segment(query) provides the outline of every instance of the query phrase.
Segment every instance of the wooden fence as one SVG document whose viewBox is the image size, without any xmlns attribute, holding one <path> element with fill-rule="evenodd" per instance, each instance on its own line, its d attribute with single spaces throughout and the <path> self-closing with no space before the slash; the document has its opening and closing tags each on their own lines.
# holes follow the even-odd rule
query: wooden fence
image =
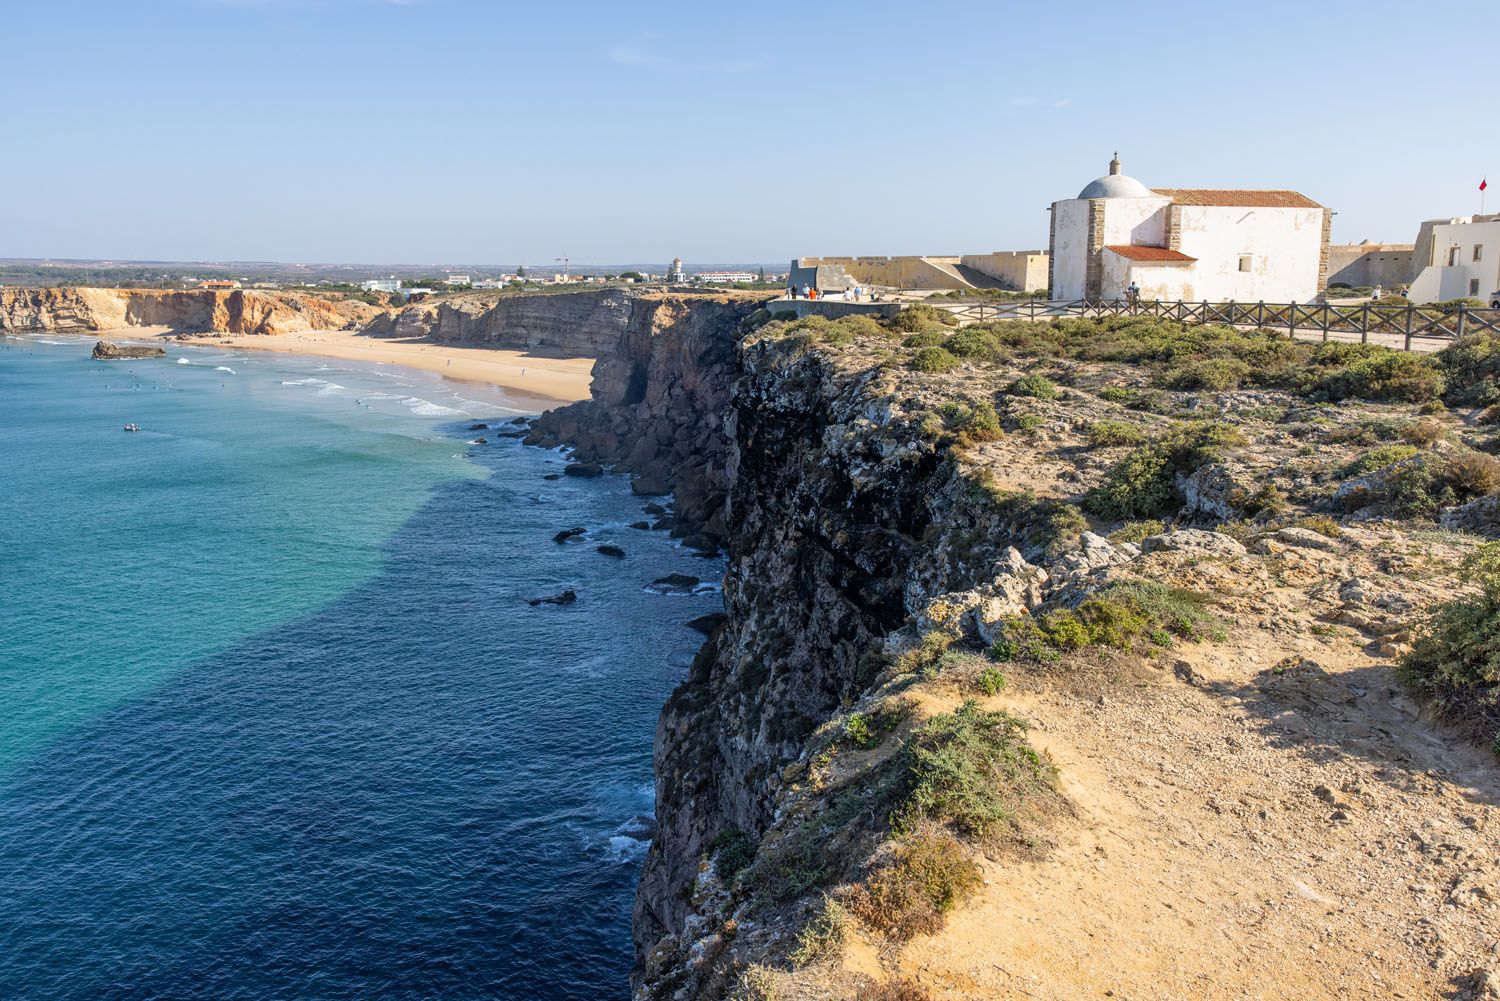
<svg viewBox="0 0 1500 1001">
<path fill-rule="evenodd" d="M 1154 317 L 1188 323 L 1215 323 L 1288 332 L 1288 337 L 1329 340 L 1329 334 L 1357 334 L 1363 344 L 1371 341 L 1412 351 L 1414 340 L 1447 342 L 1467 334 L 1489 331 L 1500 333 L 1500 309 L 1471 307 L 1441 308 L 1410 304 L 1361 303 L 1356 305 L 1251 303 L 1169 302 L 1086 299 L 1070 301 L 1025 300 L 1004 302 L 977 302 L 946 304 L 927 300 L 928 304 L 950 312 L 962 321 L 1037 320 L 1071 317 L 1135 316 Z"/>
</svg>

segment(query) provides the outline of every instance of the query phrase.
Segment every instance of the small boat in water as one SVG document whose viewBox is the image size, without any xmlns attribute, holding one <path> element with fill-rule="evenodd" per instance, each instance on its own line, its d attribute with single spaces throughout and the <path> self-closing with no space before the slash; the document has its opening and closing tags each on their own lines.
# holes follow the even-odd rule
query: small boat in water
<svg viewBox="0 0 1500 1001">
<path fill-rule="evenodd" d="M 138 432 L 142 429 L 137 425 L 133 423 L 128 423 L 122 427 L 125 432 Z"/>
</svg>

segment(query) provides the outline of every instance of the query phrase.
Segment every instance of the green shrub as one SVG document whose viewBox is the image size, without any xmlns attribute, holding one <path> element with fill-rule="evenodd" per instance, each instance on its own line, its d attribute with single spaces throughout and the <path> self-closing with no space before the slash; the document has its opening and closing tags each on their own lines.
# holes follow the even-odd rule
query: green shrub
<svg viewBox="0 0 1500 1001">
<path fill-rule="evenodd" d="M 910 673 L 919 674 L 938 665 L 954 642 L 954 637 L 935 631 L 925 634 L 918 646 L 903 653 L 897 662 L 897 673 L 906 674 Z"/>
<path fill-rule="evenodd" d="M 972 405 L 956 402 L 945 403 L 939 410 L 940 429 L 955 432 L 960 444 L 972 444 L 999 439 L 1004 433 L 1000 418 L 993 405 L 988 401 L 981 401 Z"/>
<path fill-rule="evenodd" d="M 978 327 L 968 327 L 951 335 L 944 346 L 952 353 L 962 358 L 985 362 L 1001 361 L 1008 353 L 993 333 Z"/>
<path fill-rule="evenodd" d="M 1029 432 L 1037 429 L 1045 424 L 1045 420 L 1042 416 L 1033 414 L 1024 414 L 1014 418 L 1015 430 L 1022 432 Z"/>
<path fill-rule="evenodd" d="M 911 334 L 904 338 L 902 342 L 903 347 L 914 349 L 942 346 L 949 340 L 949 335 L 940 330 L 928 330 Z"/>
<path fill-rule="evenodd" d="M 1158 646 L 1168 645 L 1174 637 L 1190 640 L 1217 639 L 1224 633 L 1222 623 L 1207 610 L 1207 600 L 1203 595 L 1154 582 L 1133 581 L 1114 584 L 1087 598 L 1074 610 L 1060 609 L 1006 623 L 1003 637 L 988 650 L 994 660 L 1042 663 L 1058 660 L 1062 652 L 1094 646 L 1105 646 L 1128 651 L 1136 649 L 1143 640 Z"/>
<path fill-rule="evenodd" d="M 1436 355 L 1437 362 L 1446 378 L 1448 389 L 1445 398 L 1450 405 L 1487 405 L 1500 402 L 1500 337 L 1491 331 L 1466 336 L 1457 340 Z"/>
<path fill-rule="evenodd" d="M 895 846 L 893 859 L 881 866 L 850 893 L 850 910 L 865 924 L 899 941 L 937 932 L 944 924 L 944 915 L 981 885 L 981 871 L 962 843 L 946 831 L 931 825 L 925 825 L 913 831 Z"/>
<path fill-rule="evenodd" d="M 1056 769 L 1025 740 L 1026 723 L 1002 711 L 988 711 L 971 699 L 950 714 L 935 715 L 911 733 L 904 752 L 904 801 L 894 818 L 898 829 L 913 829 L 923 820 L 949 825 L 960 834 L 981 838 L 1015 825 L 1015 813 L 1030 795 L 1052 788 Z"/>
<path fill-rule="evenodd" d="M 1248 380 L 1251 372 L 1250 366 L 1241 360 L 1233 358 L 1211 358 L 1191 362 L 1166 371 L 1162 377 L 1162 383 L 1172 389 L 1222 391 L 1237 389 Z"/>
<path fill-rule="evenodd" d="M 1346 477 L 1360 476 L 1418 454 L 1418 449 L 1410 445 L 1387 445 L 1369 451 L 1348 463 L 1339 471 L 1339 475 Z"/>
<path fill-rule="evenodd" d="M 1003 673 L 995 667 L 986 667 L 981 671 L 976 680 L 979 691 L 988 696 L 995 696 L 1005 689 L 1007 682 Z"/>
<path fill-rule="evenodd" d="M 1086 431 L 1086 437 L 1092 447 L 1112 447 L 1138 444 L 1144 440 L 1144 434 L 1137 425 L 1125 421 L 1113 420 L 1099 420 L 1090 424 Z"/>
<path fill-rule="evenodd" d="M 799 933 L 797 946 L 790 956 L 791 960 L 799 966 L 838 956 L 843 950 L 848 934 L 848 919 L 846 910 L 839 902 L 825 895 L 818 911 Z"/>
<path fill-rule="evenodd" d="M 754 859 L 756 851 L 756 842 L 751 836 L 736 827 L 731 827 L 722 831 L 709 842 L 709 852 L 714 861 L 715 868 L 721 880 L 726 884 L 732 884 L 737 874 L 741 871 Z"/>
<path fill-rule="evenodd" d="M 1109 535 L 1109 540 L 1118 543 L 1138 543 L 1150 536 L 1161 534 L 1165 531 L 1165 525 L 1159 520 L 1130 521 Z"/>
<path fill-rule="evenodd" d="M 1330 538 L 1338 538 L 1343 535 L 1342 526 L 1331 517 L 1318 515 L 1300 517 L 1294 522 L 1294 526 L 1316 532 Z"/>
<path fill-rule="evenodd" d="M 1097 395 L 1103 400 L 1119 404 L 1126 404 L 1136 396 L 1136 391 L 1127 387 L 1115 386 L 1108 386 L 1100 389 Z"/>
<path fill-rule="evenodd" d="M 933 373 L 946 372 L 959 364 L 959 359 L 947 350 L 941 347 L 932 346 L 923 348 L 912 358 L 911 367 L 920 372 Z"/>
<path fill-rule="evenodd" d="M 1344 364 L 1315 372 L 1311 387 L 1334 400 L 1356 397 L 1373 400 L 1395 400 L 1418 403 L 1437 398 L 1443 394 L 1445 386 L 1444 376 L 1437 363 L 1428 356 L 1371 346 L 1339 344 L 1340 348 L 1370 347 L 1374 350 L 1354 356 Z M 1319 350 L 1324 354 L 1331 345 L 1322 345 Z"/>
<path fill-rule="evenodd" d="M 1046 400 L 1055 400 L 1060 396 L 1060 392 L 1051 380 L 1041 374 L 1027 374 L 1018 378 L 1010 385 L 1009 392 L 1013 395 Z"/>
<path fill-rule="evenodd" d="M 1440 606 L 1397 668 L 1400 679 L 1417 695 L 1432 704 L 1441 718 L 1460 727 L 1472 739 L 1486 741 L 1500 754 L 1500 543 L 1490 542 L 1473 552 L 1463 566 L 1464 581 L 1478 586 L 1479 594 L 1457 598 Z"/>
<path fill-rule="evenodd" d="M 1091 513 L 1112 520 L 1127 520 L 1153 517 L 1167 512 L 1174 507 L 1174 481 L 1178 474 L 1190 474 L 1198 468 L 1222 460 L 1229 447 L 1242 443 L 1239 434 L 1230 426 L 1210 421 L 1196 421 L 1179 425 L 1164 433 L 1159 440 L 1137 448 L 1110 470 L 1104 483 L 1089 492 L 1083 504 Z"/>
<path fill-rule="evenodd" d="M 1446 456 L 1431 454 L 1411 458 L 1385 467 L 1388 471 L 1367 489 L 1354 491 L 1346 499 L 1346 510 L 1354 511 L 1377 503 L 1383 505 L 1398 517 L 1433 519 L 1441 510 L 1500 490 L 1500 460 L 1478 452 L 1463 450 Z"/>
<path fill-rule="evenodd" d="M 947 326 L 957 325 L 957 318 L 946 310 L 940 310 L 929 305 L 919 303 L 905 307 L 888 323 L 893 330 L 911 333 L 920 331 L 933 324 L 941 324 Z"/>
</svg>

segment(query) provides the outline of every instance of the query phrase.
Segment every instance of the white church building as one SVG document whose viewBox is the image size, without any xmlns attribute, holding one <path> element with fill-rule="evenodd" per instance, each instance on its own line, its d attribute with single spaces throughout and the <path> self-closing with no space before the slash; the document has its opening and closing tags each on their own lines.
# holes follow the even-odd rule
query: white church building
<svg viewBox="0 0 1500 1001">
<path fill-rule="evenodd" d="M 1331 211 L 1306 196 L 1290 190 L 1153 189 L 1122 173 L 1117 154 L 1107 174 L 1087 184 L 1077 197 L 1052 203 L 1049 272 L 1051 300 L 1120 299 L 1134 281 L 1142 299 L 1167 301 L 1312 302 L 1323 289 L 1327 274 Z"/>
</svg>

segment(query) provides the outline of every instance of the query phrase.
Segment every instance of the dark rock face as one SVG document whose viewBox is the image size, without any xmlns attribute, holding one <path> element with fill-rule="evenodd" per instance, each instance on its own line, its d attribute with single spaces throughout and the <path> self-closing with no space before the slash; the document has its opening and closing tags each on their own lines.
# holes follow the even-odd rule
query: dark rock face
<svg viewBox="0 0 1500 1001">
<path fill-rule="evenodd" d="M 621 547 L 609 544 L 605 544 L 597 547 L 596 551 L 603 555 L 619 559 L 624 559 L 627 554 Z"/>
<path fill-rule="evenodd" d="M 729 409 L 730 388 L 738 373 L 738 347 L 741 323 L 766 296 L 746 294 L 670 294 L 638 296 L 634 301 L 627 324 L 612 349 L 600 355 L 593 369 L 592 399 L 548 412 L 535 422 L 526 442 L 546 446 L 569 443 L 575 446 L 574 461 L 608 464 L 616 471 L 632 473 L 635 493 L 646 496 L 673 495 L 677 517 L 720 545 L 726 536 L 724 508 L 728 484 L 726 469 L 729 441 L 721 422 Z"/>
<path fill-rule="evenodd" d="M 93 346 L 92 357 L 99 360 L 115 360 L 149 358 L 165 356 L 166 352 L 164 348 L 157 346 L 133 345 L 121 345 L 101 339 Z"/>
<path fill-rule="evenodd" d="M 572 462 L 564 468 L 564 472 L 567 476 L 589 478 L 601 476 L 604 468 L 598 463 L 588 462 Z"/>
<path fill-rule="evenodd" d="M 720 612 L 713 612 L 695 618 L 685 623 L 688 627 L 707 635 L 711 635 L 727 618 L 727 614 Z"/>
<path fill-rule="evenodd" d="M 581 536 L 585 533 L 586 529 L 580 526 L 562 530 L 555 534 L 553 541 L 557 543 L 564 543 L 573 538 Z"/>
</svg>

